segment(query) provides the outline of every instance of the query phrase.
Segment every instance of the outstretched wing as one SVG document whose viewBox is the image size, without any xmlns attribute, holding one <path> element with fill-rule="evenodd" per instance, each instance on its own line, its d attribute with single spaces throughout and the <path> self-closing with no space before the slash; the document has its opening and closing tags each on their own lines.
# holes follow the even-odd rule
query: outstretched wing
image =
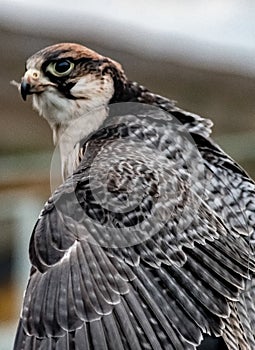
<svg viewBox="0 0 255 350">
<path fill-rule="evenodd" d="M 167 115 L 152 108 L 137 112 L 130 109 L 127 115 L 109 118 L 102 129 L 88 139 L 83 146 L 84 155 L 78 168 L 55 193 L 47 203 L 34 229 L 30 244 L 31 274 L 25 297 L 14 349 L 174 349 L 194 349 L 201 341 L 203 333 L 218 335 L 222 334 L 226 318 L 230 315 L 249 276 L 249 271 L 255 269 L 254 261 L 250 256 L 249 245 L 237 229 L 228 227 L 212 208 L 206 204 L 208 179 L 200 154 L 183 126 Z"/>
</svg>

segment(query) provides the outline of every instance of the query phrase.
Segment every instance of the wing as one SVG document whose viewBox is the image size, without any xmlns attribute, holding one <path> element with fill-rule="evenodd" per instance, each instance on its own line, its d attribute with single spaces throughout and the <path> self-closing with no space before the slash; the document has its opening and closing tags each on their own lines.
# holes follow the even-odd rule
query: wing
<svg viewBox="0 0 255 350">
<path fill-rule="evenodd" d="M 216 145 L 209 141 L 200 139 L 200 151 L 205 161 L 206 168 L 211 175 L 211 180 L 207 189 L 208 193 L 208 203 L 216 212 L 221 213 L 221 217 L 229 228 L 233 228 L 243 235 L 247 236 L 246 240 L 251 243 L 251 249 L 253 248 L 255 219 L 254 213 L 255 203 L 255 187 L 254 183 L 242 169 Z M 254 325 L 255 319 L 251 305 L 254 309 L 254 300 L 251 296 L 255 294 L 254 279 L 252 275 L 252 281 L 248 281 L 245 289 L 237 306 L 232 307 L 231 316 L 228 320 L 226 327 L 225 338 L 227 343 L 234 349 L 247 349 L 247 344 L 242 344 L 242 337 L 246 338 L 251 349 L 255 348 L 255 340 Z M 211 192 L 214 196 L 210 195 Z"/>
<path fill-rule="evenodd" d="M 219 214 L 231 231 L 233 229 L 246 237 L 247 242 L 251 245 L 251 253 L 253 255 L 255 231 L 255 218 L 254 214 L 255 204 L 255 186 L 254 182 L 240 166 L 230 157 L 212 140 L 208 137 L 210 130 L 205 128 L 205 123 L 201 123 L 201 117 L 182 111 L 172 106 L 168 108 L 174 116 L 184 124 L 192 135 L 205 164 L 205 176 L 208 180 L 205 187 L 205 195 L 207 203 L 215 212 Z M 240 349 L 255 348 L 255 334 L 254 329 L 255 321 L 254 304 L 255 288 L 254 277 L 252 273 L 251 280 L 247 282 L 244 290 L 238 303 L 231 306 L 231 316 L 227 319 L 224 334 L 225 343 L 232 349 Z M 242 342 L 244 338 L 248 342 Z"/>
<path fill-rule="evenodd" d="M 223 219 L 225 224 L 232 230 L 233 228 L 243 235 L 247 236 L 246 240 L 251 246 L 251 253 L 253 255 L 255 231 L 255 218 L 254 214 L 255 204 L 255 183 L 238 164 L 233 161 L 209 136 L 211 132 L 212 122 L 197 115 L 183 110 L 175 106 L 173 102 L 161 96 L 149 93 L 147 89 L 143 88 L 140 100 L 141 102 L 150 103 L 163 109 L 179 120 L 187 129 L 192 136 L 195 143 L 203 159 L 205 166 L 204 174 L 207 181 L 205 181 L 205 200 L 214 211 Z M 231 332 L 224 336 L 227 343 L 229 335 L 229 347 L 235 349 L 243 348 L 241 338 L 245 336 L 248 340 L 250 348 L 255 348 L 255 334 L 254 330 L 255 318 L 251 307 L 254 303 L 252 297 L 255 293 L 255 288 L 254 277 L 251 276 L 252 282 L 247 283 L 245 290 L 238 305 L 237 310 L 232 309 L 232 319 L 239 319 L 237 328 L 237 321 L 226 324 L 226 329 L 231 330 Z M 235 338 L 240 340 L 239 346 L 234 339 Z"/>
<path fill-rule="evenodd" d="M 222 334 L 226 319 L 236 305 L 251 270 L 255 269 L 254 259 L 250 256 L 249 245 L 236 228 L 230 228 L 204 200 L 208 194 L 204 191 L 208 181 L 200 154 L 184 128 L 167 114 L 154 109 L 136 110 L 130 108 L 128 114 L 110 117 L 102 129 L 88 139 L 83 146 L 84 153 L 79 167 L 54 194 L 47 203 L 34 229 L 30 243 L 31 275 L 25 295 L 21 317 L 15 342 L 14 349 L 177 349 L 194 349 L 201 342 L 203 333 L 218 336 Z"/>
</svg>

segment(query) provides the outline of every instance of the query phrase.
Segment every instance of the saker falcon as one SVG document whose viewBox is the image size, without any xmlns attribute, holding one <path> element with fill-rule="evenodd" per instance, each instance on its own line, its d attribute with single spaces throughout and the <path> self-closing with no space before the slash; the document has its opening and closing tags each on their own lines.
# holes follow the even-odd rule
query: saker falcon
<svg viewBox="0 0 255 350">
<path fill-rule="evenodd" d="M 171 100 L 155 94 L 137 83 L 128 80 L 120 64 L 81 45 L 70 43 L 63 43 L 48 47 L 36 53 L 27 60 L 26 71 L 18 87 L 24 100 L 32 94 L 34 108 L 48 121 L 53 131 L 54 143 L 60 147 L 63 181 L 45 205 L 33 230 L 29 251 L 32 266 L 14 346 L 15 350 L 46 349 L 79 350 L 198 349 L 255 349 L 255 325 L 254 282 L 252 278 L 255 268 L 250 242 L 254 238 L 255 216 L 255 186 L 245 171 L 220 149 L 210 137 L 212 122 L 178 108 Z"/>
</svg>

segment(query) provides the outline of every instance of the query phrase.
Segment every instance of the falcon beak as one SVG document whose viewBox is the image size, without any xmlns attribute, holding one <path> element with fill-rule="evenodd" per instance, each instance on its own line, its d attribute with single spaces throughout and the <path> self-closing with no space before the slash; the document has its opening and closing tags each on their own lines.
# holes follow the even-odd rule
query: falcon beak
<svg viewBox="0 0 255 350">
<path fill-rule="evenodd" d="M 37 86 L 38 86 L 40 76 L 40 72 L 38 70 L 34 69 L 28 69 L 22 78 L 21 84 L 20 87 L 20 92 L 22 97 L 24 101 L 26 101 L 27 95 L 33 94 L 33 93 L 37 92 L 36 87 Z"/>
<path fill-rule="evenodd" d="M 20 92 L 22 97 L 25 102 L 27 97 L 27 96 L 30 92 L 31 86 L 30 84 L 24 81 L 22 81 L 20 87 Z"/>
</svg>

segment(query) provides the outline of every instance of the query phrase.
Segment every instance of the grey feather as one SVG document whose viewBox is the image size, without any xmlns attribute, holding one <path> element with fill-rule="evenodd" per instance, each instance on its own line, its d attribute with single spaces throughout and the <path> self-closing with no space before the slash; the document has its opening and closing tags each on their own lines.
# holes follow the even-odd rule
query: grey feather
<svg viewBox="0 0 255 350">
<path fill-rule="evenodd" d="M 126 84 L 131 100 L 159 106 L 161 110 L 152 106 L 126 107 L 125 113 L 119 113 L 118 106 L 112 107 L 101 129 L 80 142 L 80 163 L 76 170 L 56 191 L 46 204 L 34 229 L 30 244 L 31 273 L 23 304 L 23 309 L 14 346 L 14 350 L 27 349 L 89 349 L 111 350 L 116 349 L 193 350 L 201 343 L 204 333 L 223 337 L 229 349 L 255 348 L 253 328 L 255 317 L 253 298 L 255 289 L 253 280 L 246 282 L 255 271 L 255 263 L 247 237 L 253 237 L 255 224 L 254 211 L 254 184 L 239 166 L 235 163 L 210 140 L 211 122 L 196 115 L 180 110 L 171 101 L 150 93 L 145 88 L 134 83 Z"/>
</svg>

